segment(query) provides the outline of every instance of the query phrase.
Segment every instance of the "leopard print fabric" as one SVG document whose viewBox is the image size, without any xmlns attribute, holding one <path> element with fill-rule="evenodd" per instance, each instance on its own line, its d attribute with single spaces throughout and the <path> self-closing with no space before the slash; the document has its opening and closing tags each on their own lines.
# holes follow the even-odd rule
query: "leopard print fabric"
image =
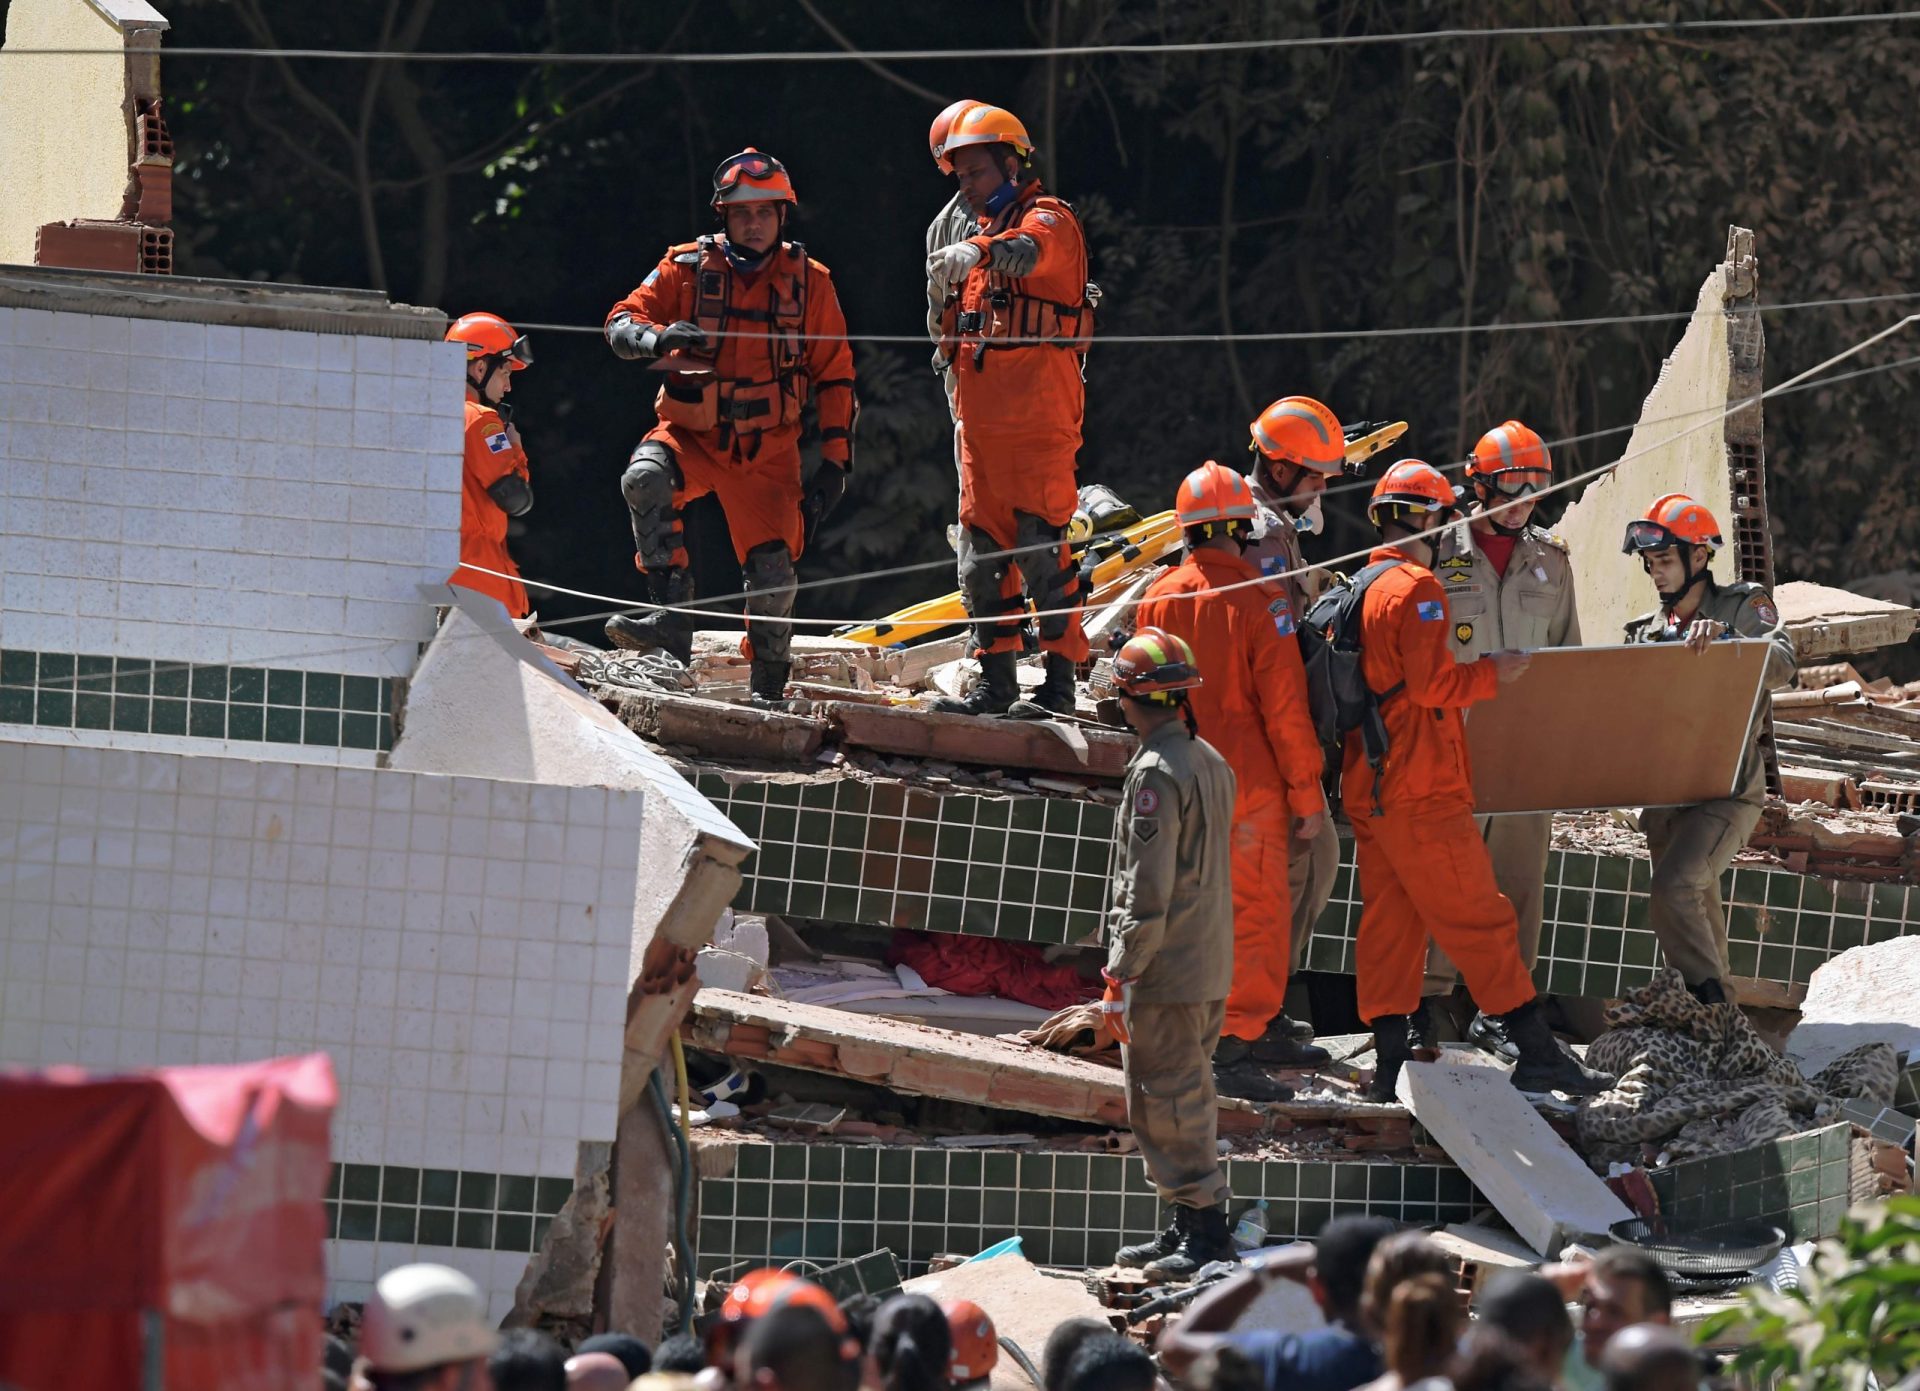
<svg viewBox="0 0 1920 1391">
<path fill-rule="evenodd" d="M 1687 990 L 1678 972 L 1669 968 L 1607 1010 L 1609 1031 L 1588 1048 L 1587 1063 L 1619 1078 L 1612 1089 L 1581 1104 L 1576 1128 L 1591 1161 L 1599 1168 L 1611 1162 L 1644 1163 L 1652 1146 L 1674 1159 L 1725 1152 L 1809 1128 L 1831 1113 L 1838 1098 L 1858 1098 L 1891 1105 L 1897 1080 L 1898 1057 L 1885 1043 L 1866 1044 L 1841 1057 L 1809 1082 L 1793 1062 L 1767 1046 L 1735 1004 L 1701 1005 Z"/>
</svg>

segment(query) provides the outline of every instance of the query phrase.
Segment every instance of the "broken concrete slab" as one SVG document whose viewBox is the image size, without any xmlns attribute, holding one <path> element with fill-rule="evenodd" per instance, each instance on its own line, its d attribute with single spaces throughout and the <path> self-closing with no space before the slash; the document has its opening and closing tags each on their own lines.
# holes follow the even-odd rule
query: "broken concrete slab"
<svg viewBox="0 0 1920 1391">
<path fill-rule="evenodd" d="M 1605 1235 L 1612 1224 L 1633 1216 L 1622 1202 L 1549 1125 L 1499 1066 L 1460 1058 L 1438 1063 L 1413 1062 L 1403 1067 L 1395 1093 L 1521 1237 L 1541 1256 L 1555 1253 L 1569 1240 Z"/>
<path fill-rule="evenodd" d="M 685 695 L 624 693 L 615 708 L 621 722 L 646 741 L 662 745 L 686 745 L 711 756 L 797 763 L 811 759 L 819 750 L 828 726 L 816 718 Z"/>
<path fill-rule="evenodd" d="M 837 702 L 822 706 L 818 712 L 831 722 L 842 744 L 893 754 L 1002 768 L 1019 768 L 1120 780 L 1136 742 L 1131 734 L 1077 723 L 999 719 Z"/>
<path fill-rule="evenodd" d="M 1459 1223 L 1430 1234 L 1430 1239 L 1456 1260 L 1461 1266 L 1460 1287 L 1468 1292 L 1470 1300 L 1477 1297 L 1491 1275 L 1502 1269 L 1529 1269 L 1538 1263 L 1538 1256 L 1511 1233 L 1480 1223 Z"/>
<path fill-rule="evenodd" d="M 696 973 L 702 987 L 747 994 L 765 975 L 765 965 L 744 954 L 715 947 L 706 947 L 697 952 L 695 963 Z"/>
<path fill-rule="evenodd" d="M 1898 645 L 1908 640 L 1920 623 L 1920 610 L 1838 588 L 1803 582 L 1786 582 L 1774 589 L 1774 600 L 1800 661 L 1806 662 Z"/>
<path fill-rule="evenodd" d="M 1809 1079 L 1856 1046 L 1881 1041 L 1910 1056 L 1920 1056 L 1920 937 L 1909 936 L 1848 949 L 1814 970 L 1801 1009 L 1801 1021 L 1787 1040 L 1786 1053 Z"/>
<path fill-rule="evenodd" d="M 967 1298 L 979 1305 L 993 1321 L 999 1337 L 1012 1341 L 1035 1367 L 1039 1367 L 1047 1339 L 1059 1324 L 1082 1317 L 1107 1325 L 1110 1311 L 1089 1293 L 1081 1279 L 1043 1273 L 1022 1255 L 1007 1254 L 968 1263 L 905 1281 L 904 1291 L 924 1294 L 942 1303 Z M 989 1381 L 992 1391 L 1035 1391 L 1034 1385 L 1014 1359 L 1003 1351 Z"/>
</svg>

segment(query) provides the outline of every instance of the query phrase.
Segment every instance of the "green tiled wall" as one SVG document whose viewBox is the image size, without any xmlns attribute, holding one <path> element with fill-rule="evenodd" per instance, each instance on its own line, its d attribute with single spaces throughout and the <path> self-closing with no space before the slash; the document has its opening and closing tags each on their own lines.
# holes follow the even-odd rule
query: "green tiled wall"
<svg viewBox="0 0 1920 1391">
<path fill-rule="evenodd" d="M 1844 1123 L 1764 1143 L 1742 1151 L 1677 1162 L 1650 1175 L 1663 1212 L 1686 1229 L 1739 1219 L 1760 1218 L 1780 1227 L 1792 1243 L 1833 1235 L 1849 1205 L 1851 1126 Z"/>
<path fill-rule="evenodd" d="M 380 751 L 392 744 L 392 679 L 256 667 L 208 665 L 8 649 L 0 652 L 0 723 Z"/>
<path fill-rule="evenodd" d="M 735 1145 L 732 1172 L 699 1181 L 696 1266 L 703 1277 L 742 1260 L 762 1263 L 803 1258 L 824 1264 L 887 1247 L 914 1273 L 941 1252 L 969 1254 L 1010 1236 L 1021 1235 L 1025 1254 L 1036 1263 L 1069 1266 L 1107 1265 L 1118 1246 L 1150 1236 L 1165 1221 L 1139 1156 L 859 1147 L 817 1143 Z M 1312 1236 L 1335 1214 L 1365 1211 L 1419 1224 L 1464 1221 L 1484 1201 L 1456 1167 L 1358 1160 L 1300 1161 L 1231 1159 L 1226 1163 L 1236 1211 L 1264 1197 L 1271 1231 L 1275 1237 Z"/>
<path fill-rule="evenodd" d="M 333 1167 L 326 1202 L 329 1238 L 522 1252 L 536 1250 L 548 1227 L 574 1189 L 573 1179 L 421 1168 L 336 1163 Z"/>
<path fill-rule="evenodd" d="M 703 771 L 695 779 L 697 788 L 761 847 L 748 864 L 736 908 L 849 923 L 997 936 L 1044 943 L 1065 942 L 1100 927 L 1110 887 L 1114 810 L 1103 804 L 1060 798 L 932 791 L 895 782 L 734 780 Z"/>
</svg>

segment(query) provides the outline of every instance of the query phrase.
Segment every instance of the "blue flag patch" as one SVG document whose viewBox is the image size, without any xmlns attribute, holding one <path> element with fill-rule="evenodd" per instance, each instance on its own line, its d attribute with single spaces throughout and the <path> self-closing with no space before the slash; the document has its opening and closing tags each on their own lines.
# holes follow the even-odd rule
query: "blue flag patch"
<svg viewBox="0 0 1920 1391">
<path fill-rule="evenodd" d="M 1418 601 L 1417 608 L 1417 614 L 1420 621 L 1442 621 L 1445 617 L 1445 606 L 1440 600 Z"/>
<path fill-rule="evenodd" d="M 496 453 L 503 452 L 511 447 L 509 436 L 502 430 L 487 437 L 486 444 L 490 452 Z"/>
<path fill-rule="evenodd" d="M 1269 606 L 1269 611 L 1278 634 L 1284 637 L 1295 634 L 1296 626 L 1288 601 L 1283 597 L 1274 600 Z"/>
</svg>

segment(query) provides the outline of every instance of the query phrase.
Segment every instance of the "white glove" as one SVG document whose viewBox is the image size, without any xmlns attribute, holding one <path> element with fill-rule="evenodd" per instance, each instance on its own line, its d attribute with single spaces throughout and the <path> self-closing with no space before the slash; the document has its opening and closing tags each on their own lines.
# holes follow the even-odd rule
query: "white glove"
<svg viewBox="0 0 1920 1391">
<path fill-rule="evenodd" d="M 926 275 L 936 294 L 944 297 L 952 286 L 961 282 L 983 257 L 980 248 L 972 242 L 960 242 L 934 252 L 926 260 Z"/>
</svg>

